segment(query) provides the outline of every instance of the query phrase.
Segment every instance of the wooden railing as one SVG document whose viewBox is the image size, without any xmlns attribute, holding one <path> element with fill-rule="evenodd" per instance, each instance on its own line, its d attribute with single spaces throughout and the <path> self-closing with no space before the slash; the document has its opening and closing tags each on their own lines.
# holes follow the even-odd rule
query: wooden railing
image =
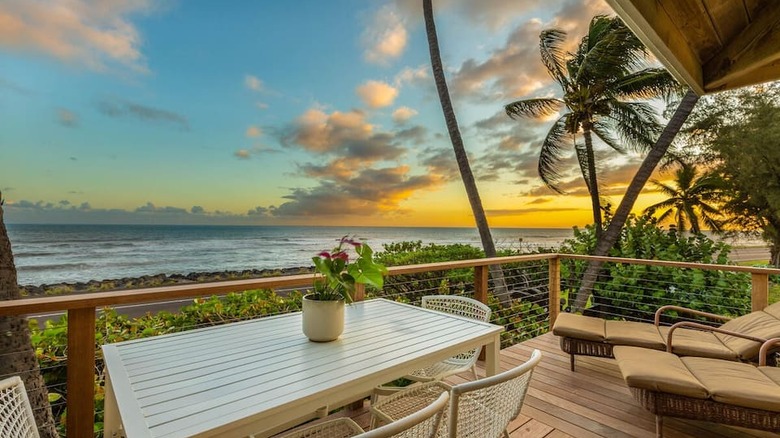
<svg viewBox="0 0 780 438">
<path fill-rule="evenodd" d="M 103 292 L 62 296 L 0 301 L 0 316 L 23 315 L 45 312 L 67 312 L 68 331 L 67 400 L 67 437 L 92 437 L 94 422 L 94 374 L 95 363 L 94 346 L 96 331 L 96 312 L 98 308 L 132 304 L 145 304 L 187 298 L 221 295 L 255 289 L 273 289 L 303 287 L 311 286 L 315 277 L 311 274 L 160 287 L 125 291 Z M 474 297 L 483 302 L 487 302 L 489 266 L 532 261 L 547 260 L 549 265 L 549 317 L 551 327 L 560 311 L 560 283 L 561 259 L 597 260 L 607 262 L 708 270 L 717 270 L 750 273 L 752 277 L 751 307 L 754 311 L 764 308 L 768 304 L 769 275 L 780 275 L 780 269 L 757 268 L 728 265 L 703 264 L 562 254 L 553 253 L 401 266 L 388 268 L 389 276 L 467 268 L 474 268 Z M 358 289 L 355 299 L 364 300 L 364 289 Z"/>
</svg>

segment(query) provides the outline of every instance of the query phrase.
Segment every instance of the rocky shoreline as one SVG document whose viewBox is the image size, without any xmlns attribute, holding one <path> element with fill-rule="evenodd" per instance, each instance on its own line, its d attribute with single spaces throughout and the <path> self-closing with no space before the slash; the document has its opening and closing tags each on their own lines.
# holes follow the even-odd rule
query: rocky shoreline
<svg viewBox="0 0 780 438">
<path fill-rule="evenodd" d="M 102 280 L 94 280 L 86 282 L 62 283 L 35 285 L 19 285 L 21 296 L 36 297 L 117 290 L 125 290 L 164 286 L 222 281 L 284 276 L 313 273 L 313 267 L 297 267 L 295 268 L 273 269 L 254 269 L 237 271 L 200 272 L 185 274 L 168 274 L 146 275 L 140 277 Z"/>
</svg>

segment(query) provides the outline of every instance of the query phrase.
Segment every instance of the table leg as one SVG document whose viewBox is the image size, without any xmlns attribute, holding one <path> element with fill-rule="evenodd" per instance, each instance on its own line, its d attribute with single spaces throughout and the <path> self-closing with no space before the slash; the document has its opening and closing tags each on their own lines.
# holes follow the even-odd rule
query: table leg
<svg viewBox="0 0 780 438">
<path fill-rule="evenodd" d="M 107 370 L 105 370 L 104 421 L 104 437 L 109 438 L 116 436 L 120 436 L 120 427 L 121 423 L 116 398 L 112 386 L 110 377 Z"/>
<path fill-rule="evenodd" d="M 501 341 L 500 334 L 496 334 L 492 342 L 485 345 L 485 352 L 486 356 L 485 358 L 486 376 L 492 376 L 500 373 L 500 349 Z"/>
</svg>

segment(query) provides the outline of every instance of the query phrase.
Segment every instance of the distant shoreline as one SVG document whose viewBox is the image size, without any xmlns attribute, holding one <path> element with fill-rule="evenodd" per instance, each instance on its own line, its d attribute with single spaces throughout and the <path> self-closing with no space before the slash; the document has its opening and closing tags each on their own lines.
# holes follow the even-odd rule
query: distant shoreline
<svg viewBox="0 0 780 438">
<path fill-rule="evenodd" d="M 167 274 L 145 275 L 137 277 L 129 277 L 117 279 L 95 280 L 84 282 L 63 282 L 50 284 L 32 285 L 19 285 L 22 294 L 31 297 L 38 297 L 54 295 L 87 293 L 114 290 L 126 290 L 184 284 L 191 284 L 221 281 L 295 275 L 313 273 L 313 267 L 302 267 L 297 267 L 277 269 L 250 269 L 238 271 L 232 270 L 209 272 L 195 272 L 187 274 Z M 730 261 L 736 263 L 757 260 L 769 260 L 769 246 L 749 246 L 733 247 L 729 256 Z"/>
<path fill-rule="evenodd" d="M 166 274 L 146 275 L 134 278 L 129 277 L 120 279 L 92 280 L 87 282 L 59 283 L 36 285 L 18 285 L 23 296 L 32 297 L 88 293 L 119 290 L 127 290 L 185 284 L 195 284 L 222 281 L 261 278 L 277 276 L 286 276 L 313 273 L 313 267 L 296 267 L 294 268 L 272 269 L 251 269 L 239 271 L 198 272 L 186 274 Z"/>
</svg>

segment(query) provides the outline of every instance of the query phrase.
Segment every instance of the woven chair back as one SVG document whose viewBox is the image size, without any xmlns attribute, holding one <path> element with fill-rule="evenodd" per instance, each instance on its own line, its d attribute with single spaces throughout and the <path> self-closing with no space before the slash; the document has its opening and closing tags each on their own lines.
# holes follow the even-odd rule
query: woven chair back
<svg viewBox="0 0 780 438">
<path fill-rule="evenodd" d="M 444 391 L 435 401 L 423 409 L 391 423 L 360 435 L 358 436 L 362 438 L 437 438 L 443 417 L 449 404 L 450 394 Z"/>
<path fill-rule="evenodd" d="M 423 296 L 421 306 L 424 308 L 465 317 L 485 322 L 489 322 L 491 314 L 491 309 L 485 304 L 473 299 L 466 297 L 451 295 L 434 295 L 432 296 Z M 464 352 L 443 361 L 461 367 L 468 367 L 474 364 L 477 360 L 480 348 Z"/>
<path fill-rule="evenodd" d="M 17 375 L 0 382 L 0 437 L 5 438 L 40 438 L 35 424 L 32 410 L 22 381 Z"/>
<path fill-rule="evenodd" d="M 457 385 L 452 388 L 450 408 L 448 417 L 448 433 L 450 437 L 473 437 L 494 438 L 502 435 L 508 425 L 520 412 L 534 368 L 541 361 L 541 354 L 540 350 L 534 350 L 530 359 L 522 365 L 500 374 L 475 381 Z"/>
</svg>

